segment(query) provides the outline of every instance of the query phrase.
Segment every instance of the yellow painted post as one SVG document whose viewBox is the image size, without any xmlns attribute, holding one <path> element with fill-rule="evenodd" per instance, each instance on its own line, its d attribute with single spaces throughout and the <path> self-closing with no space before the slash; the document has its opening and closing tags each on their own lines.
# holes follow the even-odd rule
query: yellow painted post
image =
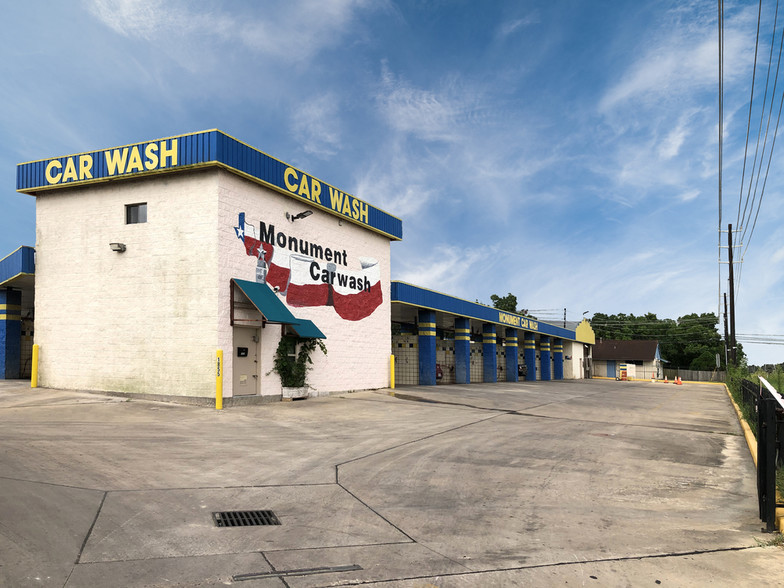
<svg viewBox="0 0 784 588">
<path fill-rule="evenodd" d="M 38 384 L 38 368 L 39 348 L 39 344 L 34 344 L 32 350 L 32 361 L 31 384 L 31 388 L 37 388 Z"/>
<path fill-rule="evenodd" d="M 223 350 L 217 350 L 216 379 L 216 410 L 222 410 L 223 406 Z"/>
<path fill-rule="evenodd" d="M 391 354 L 390 359 L 390 388 L 393 389 L 395 388 L 395 356 Z"/>
</svg>

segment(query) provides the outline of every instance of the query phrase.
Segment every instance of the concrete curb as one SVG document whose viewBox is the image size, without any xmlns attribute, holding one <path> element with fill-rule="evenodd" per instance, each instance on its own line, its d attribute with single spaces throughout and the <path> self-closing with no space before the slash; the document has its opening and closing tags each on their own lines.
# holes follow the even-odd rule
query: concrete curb
<svg viewBox="0 0 784 588">
<path fill-rule="evenodd" d="M 101 396 L 125 398 L 131 401 L 146 401 L 167 403 L 208 408 L 215 408 L 216 400 L 211 396 L 203 397 L 199 396 L 171 395 L 94 390 L 72 390 L 76 392 Z M 281 394 L 261 395 L 232 397 L 228 396 L 222 399 L 223 408 L 250 406 L 277 403 L 293 400 L 289 398 L 283 398 Z M 319 394 L 306 397 L 308 399 L 322 398 L 344 394 L 350 394 L 360 392 L 371 392 L 387 390 L 385 388 L 357 390 L 345 390 Z M 47 389 L 45 386 L 40 389 Z"/>
<path fill-rule="evenodd" d="M 743 430 L 746 441 L 756 469 L 758 459 L 757 454 L 757 441 L 747 422 L 743 417 L 740 408 L 734 400 L 727 385 L 723 384 L 737 415 L 740 424 Z M 784 532 L 784 508 L 776 508 L 776 519 L 775 523 L 777 531 L 780 533 Z M 777 490 L 777 502 L 781 501 Z"/>
</svg>

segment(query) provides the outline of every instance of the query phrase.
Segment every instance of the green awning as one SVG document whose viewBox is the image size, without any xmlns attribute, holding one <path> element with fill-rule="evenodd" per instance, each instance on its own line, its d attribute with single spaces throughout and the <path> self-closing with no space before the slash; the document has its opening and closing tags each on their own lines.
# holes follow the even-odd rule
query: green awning
<svg viewBox="0 0 784 588">
<path fill-rule="evenodd" d="M 311 320 L 296 318 L 272 289 L 266 284 L 232 278 L 232 283 L 238 287 L 262 315 L 267 322 L 272 323 L 289 325 L 301 338 L 318 338 L 325 339 L 325 336 Z"/>
<path fill-rule="evenodd" d="M 239 279 L 232 279 L 232 281 L 240 289 L 267 321 L 271 323 L 288 324 L 294 324 L 298 321 L 268 285 Z"/>
<path fill-rule="evenodd" d="M 316 338 L 325 339 L 326 337 L 311 320 L 303 319 L 297 319 L 298 323 L 296 324 L 292 324 L 291 327 L 297 334 L 300 338 Z"/>
</svg>

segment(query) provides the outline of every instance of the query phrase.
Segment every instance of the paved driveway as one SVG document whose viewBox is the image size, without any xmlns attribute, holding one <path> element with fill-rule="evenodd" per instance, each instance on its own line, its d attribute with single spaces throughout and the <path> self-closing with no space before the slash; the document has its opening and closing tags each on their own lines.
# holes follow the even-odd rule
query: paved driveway
<svg viewBox="0 0 784 588">
<path fill-rule="evenodd" d="M 597 380 L 404 388 L 290 402 L 221 410 L 30 387 L 0 380 L 0 586 L 313 586 L 382 584 L 386 586 L 534 586 L 779 585 L 784 577 L 784 551 L 759 545 L 770 541 L 757 517 L 754 468 L 724 387 L 697 384 L 673 385 Z M 212 511 L 274 510 L 282 525 L 235 528 L 215 528 Z"/>
</svg>

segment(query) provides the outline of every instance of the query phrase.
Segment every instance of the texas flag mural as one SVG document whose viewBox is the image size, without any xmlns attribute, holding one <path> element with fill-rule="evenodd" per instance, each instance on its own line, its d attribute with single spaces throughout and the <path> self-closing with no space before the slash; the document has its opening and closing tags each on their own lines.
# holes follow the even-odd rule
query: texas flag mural
<svg viewBox="0 0 784 588">
<path fill-rule="evenodd" d="M 287 304 L 294 307 L 321 306 L 333 306 L 338 315 L 346 320 L 357 321 L 371 315 L 383 300 L 378 262 L 375 258 L 359 257 L 360 269 L 352 270 L 341 264 L 297 252 L 292 252 L 285 247 L 261 240 L 261 232 L 245 221 L 245 213 L 239 213 L 238 224 L 234 229 L 238 239 L 242 240 L 247 255 L 257 258 L 256 279 L 279 289 L 279 294 L 285 296 Z"/>
</svg>

